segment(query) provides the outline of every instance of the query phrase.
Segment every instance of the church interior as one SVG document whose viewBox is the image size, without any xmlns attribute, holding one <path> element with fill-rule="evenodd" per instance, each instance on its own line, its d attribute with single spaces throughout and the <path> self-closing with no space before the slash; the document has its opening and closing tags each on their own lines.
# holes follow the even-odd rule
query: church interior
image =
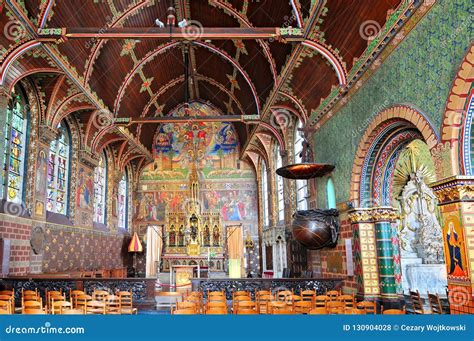
<svg viewBox="0 0 474 341">
<path fill-rule="evenodd" d="M 0 162 L 3 166 L 0 199 L 0 314 L 468 314 L 474 313 L 474 132 L 472 125 L 474 110 L 474 58 L 472 4 L 469 0 L 259 0 L 89 0 L 77 2 L 50 0 L 0 0 L 1 37 L 0 82 Z"/>
</svg>

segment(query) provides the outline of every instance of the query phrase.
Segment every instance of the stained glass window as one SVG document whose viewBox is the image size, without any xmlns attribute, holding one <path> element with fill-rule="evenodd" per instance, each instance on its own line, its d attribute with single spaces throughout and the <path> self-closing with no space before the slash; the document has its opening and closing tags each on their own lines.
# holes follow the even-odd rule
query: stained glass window
<svg viewBox="0 0 474 341">
<path fill-rule="evenodd" d="M 268 226 L 269 224 L 269 212 L 268 191 L 268 186 L 267 169 L 266 165 L 264 161 L 262 161 L 261 174 L 261 187 L 263 212 L 263 220 L 264 226 Z"/>
<path fill-rule="evenodd" d="M 128 205 L 128 178 L 126 170 L 118 186 L 118 227 L 120 228 L 127 229 Z"/>
<path fill-rule="evenodd" d="M 296 186 L 297 194 L 296 192 L 297 202 L 297 210 L 306 210 L 308 207 L 307 201 L 308 193 L 308 185 L 307 180 L 296 180 Z M 299 120 L 296 130 L 295 128 L 294 145 L 295 159 L 295 163 L 301 163 L 302 161 L 301 153 L 303 148 L 302 141 L 303 143 L 303 138 L 299 129 L 303 128 L 303 123 Z"/>
<path fill-rule="evenodd" d="M 103 153 L 99 161 L 99 165 L 95 168 L 94 177 L 94 221 L 98 223 L 105 224 L 106 200 L 106 189 L 107 167 L 107 163 L 105 153 Z"/>
<path fill-rule="evenodd" d="M 276 175 L 277 193 L 278 213 L 278 217 L 279 221 L 284 221 L 285 216 L 284 207 L 284 184 L 282 176 Z M 280 146 L 276 144 L 275 153 L 275 161 L 276 169 L 282 167 L 282 159 L 280 151 Z"/>
<path fill-rule="evenodd" d="M 327 183 L 326 189 L 327 199 L 327 208 L 330 209 L 335 209 L 336 207 L 336 199 L 334 183 L 331 177 L 329 177 Z"/>
<path fill-rule="evenodd" d="M 57 139 L 52 141 L 50 145 L 48 164 L 48 172 L 47 176 L 48 180 L 47 197 L 47 210 L 51 212 L 67 215 L 68 199 L 68 183 L 69 169 L 70 147 L 70 137 L 69 132 L 64 122 L 61 122 L 58 126 L 59 135 Z"/>
<path fill-rule="evenodd" d="M 23 197 L 23 190 L 25 163 L 26 156 L 27 114 L 24 100 L 22 95 L 16 95 L 7 109 L 6 115 L 5 136 L 5 147 L 4 151 L 5 155 L 4 162 L 3 175 L 2 198 L 5 198 L 9 201 L 21 204 Z M 6 190 L 6 196 L 4 193 Z"/>
</svg>

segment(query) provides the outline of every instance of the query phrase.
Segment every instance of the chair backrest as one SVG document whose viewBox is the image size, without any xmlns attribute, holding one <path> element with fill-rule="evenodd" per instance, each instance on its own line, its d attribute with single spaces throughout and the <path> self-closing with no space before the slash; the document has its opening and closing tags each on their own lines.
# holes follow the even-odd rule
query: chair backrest
<svg viewBox="0 0 474 341">
<path fill-rule="evenodd" d="M 333 301 L 336 300 L 337 297 L 341 294 L 339 290 L 330 290 L 326 292 L 326 296 L 328 296 L 329 300 Z"/>
<path fill-rule="evenodd" d="M 86 306 L 88 301 L 90 300 L 89 296 L 81 294 L 77 294 L 74 298 L 73 307 L 76 308 L 80 308 L 85 309 Z"/>
<path fill-rule="evenodd" d="M 255 293 L 255 297 L 256 299 L 262 296 L 265 296 L 272 295 L 272 292 L 267 290 L 263 290 L 257 291 L 256 289 Z"/>
<path fill-rule="evenodd" d="M 5 300 L 7 301 L 0 301 L 0 310 L 2 310 L 2 313 L 5 314 L 11 314 L 12 312 L 12 308 L 10 300 Z"/>
<path fill-rule="evenodd" d="M 246 291 L 235 291 L 237 292 L 233 292 L 233 297 L 244 296 L 250 296 L 250 292 Z"/>
<path fill-rule="evenodd" d="M 38 289 L 32 290 L 24 290 L 22 287 L 22 296 L 27 295 L 38 295 Z"/>
<path fill-rule="evenodd" d="M 41 314 L 46 314 L 46 311 L 42 310 L 44 309 L 33 308 L 23 309 L 23 314 L 33 314 L 37 315 L 38 314 L 43 315 Z"/>
<path fill-rule="evenodd" d="M 330 300 L 330 298 L 328 296 L 324 295 L 318 295 L 314 297 L 315 305 L 315 307 L 326 307 L 327 302 L 331 301 Z"/>
<path fill-rule="evenodd" d="M 42 306 L 41 302 L 35 301 L 27 301 L 23 302 L 23 309 L 31 309 L 35 308 L 40 309 L 42 308 Z"/>
<path fill-rule="evenodd" d="M 206 311 L 207 316 L 208 315 L 224 315 L 228 314 L 228 313 L 227 309 L 219 308 L 213 308 Z"/>
<path fill-rule="evenodd" d="M 65 315 L 82 315 L 84 314 L 84 310 L 82 309 L 62 309 L 60 313 L 60 314 Z"/>
<path fill-rule="evenodd" d="M 407 313 L 403 310 L 397 309 L 386 309 L 388 310 L 383 310 L 382 314 L 387 315 L 398 315 L 405 314 Z"/>
<path fill-rule="evenodd" d="M 271 314 L 276 315 L 288 315 L 295 314 L 290 309 L 286 308 L 284 309 L 275 309 L 271 311 Z"/>
<path fill-rule="evenodd" d="M 177 302 L 177 309 L 193 309 L 196 313 L 197 311 L 197 307 L 195 303 L 191 302 L 188 302 L 184 301 L 186 302 Z"/>
<path fill-rule="evenodd" d="M 355 300 L 354 295 L 341 295 L 337 297 L 337 301 L 343 302 L 346 307 L 354 307 L 355 305 Z"/>
<path fill-rule="evenodd" d="M 105 302 L 107 296 L 111 294 L 107 291 L 103 290 L 95 290 L 92 294 L 93 301 L 94 300 L 103 301 Z"/>
<path fill-rule="evenodd" d="M 173 315 L 192 315 L 196 314 L 194 310 L 192 309 L 177 309 L 172 312 Z"/>
<path fill-rule="evenodd" d="M 132 308 L 133 306 L 133 296 L 131 291 L 119 291 L 118 294 L 120 305 L 121 308 Z"/>
<path fill-rule="evenodd" d="M 257 311 L 253 309 L 241 308 L 239 308 L 237 312 L 237 314 L 242 315 L 256 315 L 257 313 Z"/>
<path fill-rule="evenodd" d="M 67 301 L 62 300 L 60 301 L 55 301 L 53 297 L 53 299 L 51 305 L 51 314 L 61 314 L 63 309 L 70 308 L 71 308 L 71 303 Z"/>
<path fill-rule="evenodd" d="M 0 290 L 0 295 L 3 295 L 14 296 L 14 291 L 12 290 L 2 290 L 1 292 Z"/>
<path fill-rule="evenodd" d="M 216 301 L 218 302 L 208 302 L 206 306 L 208 308 L 206 309 L 217 308 L 227 308 L 227 304 L 226 303 L 221 301 Z"/>
<path fill-rule="evenodd" d="M 313 305 L 312 301 L 299 301 L 294 303 L 294 311 L 299 313 L 303 313 L 306 314 L 310 312 L 313 306 Z"/>
<path fill-rule="evenodd" d="M 365 314 L 365 311 L 361 309 L 359 309 L 352 307 L 345 307 L 343 311 L 344 314 L 353 315 Z"/>
<path fill-rule="evenodd" d="M 96 300 L 91 300 L 87 302 L 86 307 L 86 312 L 91 313 L 102 314 L 106 314 L 106 306 L 104 302 Z"/>
<path fill-rule="evenodd" d="M 318 307 L 313 309 L 312 309 L 309 314 L 312 315 L 323 315 L 327 314 L 327 312 L 326 308 L 322 307 Z"/>
<path fill-rule="evenodd" d="M 432 314 L 443 314 L 443 310 L 442 306 L 441 301 L 438 294 L 430 294 L 428 291 L 428 298 Z"/>
<path fill-rule="evenodd" d="M 410 300 L 413 306 L 414 313 L 417 314 L 424 314 L 423 302 L 421 298 L 418 290 L 414 291 L 410 290 L 409 292 Z"/>
<path fill-rule="evenodd" d="M 376 302 L 374 301 L 362 301 L 358 303 L 357 303 L 356 307 L 359 309 L 364 311 L 366 315 L 367 314 L 376 314 Z"/>
</svg>

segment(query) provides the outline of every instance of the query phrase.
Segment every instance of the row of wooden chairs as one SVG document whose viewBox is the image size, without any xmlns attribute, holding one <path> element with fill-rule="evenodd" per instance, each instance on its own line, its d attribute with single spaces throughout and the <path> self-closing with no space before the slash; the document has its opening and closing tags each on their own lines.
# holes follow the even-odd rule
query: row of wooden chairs
<svg viewBox="0 0 474 341">
<path fill-rule="evenodd" d="M 39 294 L 37 290 L 22 290 L 21 297 L 21 312 L 24 314 L 44 314 L 48 313 L 53 314 L 137 314 L 137 309 L 133 307 L 133 296 L 132 291 L 118 291 L 115 295 L 103 290 L 95 290 L 91 295 L 87 295 L 84 291 L 76 290 L 71 290 L 69 296 L 69 301 L 61 290 L 57 291 L 46 291 L 45 296 L 47 301 L 43 305 L 43 299 Z M 6 290 L 0 292 L 0 314 L 15 314 L 14 291 Z"/>
</svg>

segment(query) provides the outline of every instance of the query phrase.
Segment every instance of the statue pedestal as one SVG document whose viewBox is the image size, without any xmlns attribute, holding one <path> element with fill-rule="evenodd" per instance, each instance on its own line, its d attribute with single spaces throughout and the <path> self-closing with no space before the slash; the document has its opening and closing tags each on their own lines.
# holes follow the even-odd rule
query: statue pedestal
<svg viewBox="0 0 474 341">
<path fill-rule="evenodd" d="M 441 297 L 446 297 L 447 276 L 445 264 L 422 264 L 421 258 L 411 258 L 403 259 L 401 260 L 402 270 L 402 284 L 404 293 L 407 293 L 409 289 L 418 290 L 421 296 L 426 297 L 428 292 L 435 294 L 438 293 Z"/>
</svg>

